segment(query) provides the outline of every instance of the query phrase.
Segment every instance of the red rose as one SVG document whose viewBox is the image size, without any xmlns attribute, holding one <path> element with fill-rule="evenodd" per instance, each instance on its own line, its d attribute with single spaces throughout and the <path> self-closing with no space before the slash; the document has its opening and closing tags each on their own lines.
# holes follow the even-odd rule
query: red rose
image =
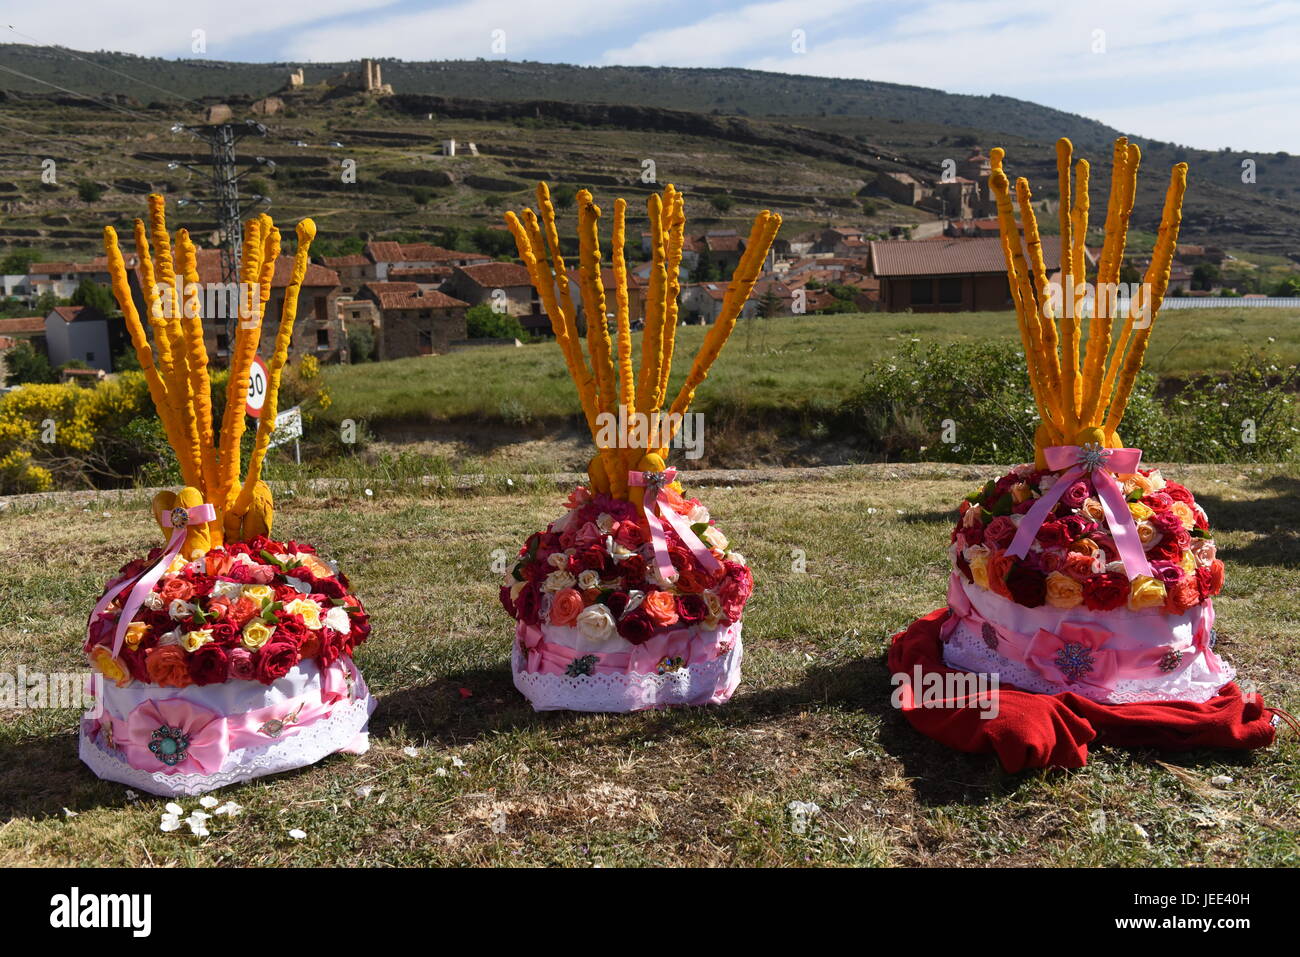
<svg viewBox="0 0 1300 957">
<path fill-rule="evenodd" d="M 647 534 L 636 521 L 625 521 L 620 523 L 614 538 L 619 544 L 630 550 L 635 550 L 647 541 Z"/>
<path fill-rule="evenodd" d="M 230 647 L 238 644 L 241 638 L 241 633 L 236 627 L 228 622 L 223 621 L 208 626 L 212 634 L 213 644 L 219 647 Z"/>
<path fill-rule="evenodd" d="M 682 594 L 677 596 L 676 602 L 678 617 L 685 624 L 689 625 L 700 621 L 707 616 L 708 607 L 703 598 L 697 594 Z"/>
<path fill-rule="evenodd" d="M 329 598 L 342 598 L 346 592 L 344 588 L 336 581 L 332 579 L 324 578 L 326 579 L 315 579 L 312 584 L 313 591 L 324 595 Z"/>
<path fill-rule="evenodd" d="M 147 652 L 156 643 L 148 638 L 149 644 L 142 643 L 140 647 L 134 651 L 124 646 L 119 655 L 120 660 L 124 663 L 132 676 L 135 680 L 145 684 L 151 683 L 151 679 L 146 664 Z"/>
<path fill-rule="evenodd" d="M 1196 503 L 1191 492 L 1185 487 L 1178 483 L 1167 481 L 1163 493 L 1176 502 L 1182 502 L 1192 507 Z"/>
<path fill-rule="evenodd" d="M 213 642 L 205 644 L 189 655 L 189 669 L 190 675 L 195 685 L 206 685 L 224 683 L 227 677 L 228 665 L 228 653 L 226 649 Z"/>
<path fill-rule="evenodd" d="M 273 642 L 262 647 L 256 656 L 255 671 L 255 679 L 265 684 L 269 684 L 285 676 L 299 661 L 299 650 L 291 644 L 283 642 Z"/>
<path fill-rule="evenodd" d="M 1157 512 L 1164 512 L 1169 510 L 1172 506 L 1174 500 L 1170 495 L 1162 491 L 1149 493 L 1141 500 L 1143 504 Z"/>
<path fill-rule="evenodd" d="M 319 666 L 323 668 L 327 667 L 349 651 L 348 638 L 327 627 L 321 630 L 319 634 L 319 649 L 316 654 L 316 659 Z"/>
<path fill-rule="evenodd" d="M 1104 573 L 1090 576 L 1083 583 L 1083 602 L 1088 609 L 1096 611 L 1107 611 L 1116 609 L 1126 604 L 1130 590 L 1129 583 L 1125 575 L 1118 573 Z"/>
<path fill-rule="evenodd" d="M 300 650 L 310 635 L 310 630 L 306 628 L 299 615 L 278 619 L 275 636 L 277 640 L 289 643 Z"/>
<path fill-rule="evenodd" d="M 1029 567 L 1022 562 L 1017 561 L 1008 573 L 1005 581 L 1012 600 L 1026 607 L 1039 607 L 1044 603 L 1046 595 L 1046 579 L 1041 573 Z"/>
<path fill-rule="evenodd" d="M 1200 602 L 1201 597 L 1197 579 L 1191 576 L 1184 576 L 1172 584 L 1166 583 L 1166 592 L 1165 611 L 1170 614 L 1180 615 Z"/>
<path fill-rule="evenodd" d="M 1180 561 L 1184 549 L 1174 537 L 1167 536 L 1163 538 L 1153 546 L 1147 550 L 1146 554 L 1149 561 L 1164 561 L 1176 563 Z"/>
<path fill-rule="evenodd" d="M 631 597 L 624 591 L 618 590 L 610 593 L 602 600 L 616 621 L 622 615 Z"/>
<path fill-rule="evenodd" d="M 1196 571 L 1196 579 L 1199 593 L 1203 599 L 1212 597 L 1220 593 L 1224 583 L 1224 567 L 1222 562 L 1216 558 L 1207 566 L 1198 567 Z"/>
<path fill-rule="evenodd" d="M 499 590 L 499 599 L 504 609 L 511 618 L 518 618 L 514 602 L 511 598 L 511 586 L 507 585 L 502 585 Z"/>
<path fill-rule="evenodd" d="M 619 619 L 616 626 L 619 635 L 631 643 L 639 645 L 653 637 L 656 627 L 653 621 L 642 607 L 638 608 Z"/>
<path fill-rule="evenodd" d="M 515 601 L 516 618 L 524 623 L 535 626 L 539 624 L 541 594 L 536 585 L 528 584 L 520 592 Z"/>
<path fill-rule="evenodd" d="M 252 572 L 250 566 L 243 562 L 233 563 L 224 576 L 226 580 L 242 584 L 248 584 L 252 583 Z"/>
</svg>

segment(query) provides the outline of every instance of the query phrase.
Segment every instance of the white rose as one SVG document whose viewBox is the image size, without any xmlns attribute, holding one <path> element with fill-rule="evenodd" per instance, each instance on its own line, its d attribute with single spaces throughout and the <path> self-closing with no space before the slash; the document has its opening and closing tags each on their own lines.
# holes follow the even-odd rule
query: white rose
<svg viewBox="0 0 1300 957">
<path fill-rule="evenodd" d="M 614 520 L 611 514 L 607 513 L 600 513 L 596 520 L 596 525 L 601 532 L 607 535 L 612 534 Z"/>
<path fill-rule="evenodd" d="M 214 582 L 211 593 L 212 597 L 228 599 L 232 601 L 238 598 L 242 592 L 242 584 L 231 581 L 221 580 Z"/>
<path fill-rule="evenodd" d="M 351 626 L 350 617 L 343 606 L 331 606 L 322 618 L 325 626 L 340 634 L 345 635 L 349 634 Z"/>
<path fill-rule="evenodd" d="M 987 556 L 990 550 L 985 546 L 981 544 L 973 544 L 966 547 L 963 552 L 963 556 L 968 563 L 973 562 L 977 556 Z"/>
<path fill-rule="evenodd" d="M 174 645 L 180 645 L 182 638 L 182 633 L 179 628 L 166 633 L 159 637 L 158 642 L 159 646 Z"/>
<path fill-rule="evenodd" d="M 728 541 L 724 535 L 714 526 L 710 525 L 705 531 L 702 537 L 705 542 L 712 548 L 723 550 L 727 547 Z"/>
<path fill-rule="evenodd" d="M 745 557 L 742 553 L 735 551 L 730 551 L 724 556 L 725 560 L 734 562 L 742 566 L 747 566 L 747 561 Z"/>
<path fill-rule="evenodd" d="M 722 615 L 722 607 L 721 602 L 716 593 L 711 590 L 706 590 L 701 593 L 707 608 L 707 613 L 703 622 L 706 628 L 716 628 Z"/>
<path fill-rule="evenodd" d="M 615 631 L 615 622 L 608 608 L 602 604 L 593 604 L 585 608 L 578 616 L 575 625 L 580 634 L 586 639 L 594 643 L 606 641 Z"/>
<path fill-rule="evenodd" d="M 1126 574 L 1124 563 L 1119 560 L 1108 562 L 1105 566 L 1105 573 Z"/>
<path fill-rule="evenodd" d="M 553 593 L 574 586 L 576 580 L 572 573 L 562 569 L 558 569 L 549 573 L 546 577 L 543 583 L 543 591 Z"/>
<path fill-rule="evenodd" d="M 568 560 L 569 556 L 563 552 L 555 552 L 550 555 L 547 560 L 549 565 L 554 569 L 567 569 Z"/>
<path fill-rule="evenodd" d="M 187 618 L 193 615 L 194 611 L 194 607 L 191 603 L 178 599 L 173 599 L 168 606 L 168 615 L 173 619 L 178 619 Z"/>
<path fill-rule="evenodd" d="M 144 605 L 152 611 L 161 611 L 165 606 L 164 601 L 159 593 L 151 591 L 144 600 Z"/>
<path fill-rule="evenodd" d="M 554 533 L 560 533 L 566 530 L 573 519 L 574 511 L 569 510 L 559 519 L 551 523 L 549 530 Z"/>
<path fill-rule="evenodd" d="M 577 577 L 577 584 L 580 589 L 585 590 L 600 587 L 600 580 L 599 573 L 593 569 L 587 569 L 580 572 Z"/>
<path fill-rule="evenodd" d="M 697 504 L 691 508 L 687 516 L 688 521 L 692 524 L 708 524 L 711 519 L 710 514 L 706 507 L 701 504 Z"/>
</svg>

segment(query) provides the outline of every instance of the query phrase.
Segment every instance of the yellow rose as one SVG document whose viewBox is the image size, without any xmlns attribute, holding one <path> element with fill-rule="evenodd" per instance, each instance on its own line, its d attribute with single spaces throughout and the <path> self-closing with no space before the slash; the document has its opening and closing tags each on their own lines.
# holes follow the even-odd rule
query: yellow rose
<svg viewBox="0 0 1300 957">
<path fill-rule="evenodd" d="M 149 627 L 145 622 L 136 621 L 129 624 L 124 638 L 125 644 L 132 650 L 136 650 L 143 639 L 148 633 Z"/>
<path fill-rule="evenodd" d="M 251 584 L 245 585 L 242 589 L 242 594 L 264 606 L 269 601 L 273 598 L 274 592 L 270 586 L 263 584 Z"/>
<path fill-rule="evenodd" d="M 1139 539 L 1144 549 L 1151 545 L 1155 540 L 1158 534 L 1153 526 L 1148 522 L 1139 522 L 1136 526 Z"/>
<path fill-rule="evenodd" d="M 1082 507 L 1082 512 L 1087 518 L 1094 522 L 1101 523 L 1105 521 L 1105 516 L 1104 509 L 1100 501 L 1096 498 L 1088 497 L 1085 501 Z"/>
<path fill-rule="evenodd" d="M 107 679 L 113 681 L 118 687 L 122 687 L 130 683 L 132 679 L 128 670 L 112 653 L 108 647 L 100 645 L 93 649 L 90 657 L 92 666 Z"/>
<path fill-rule="evenodd" d="M 182 638 L 181 643 L 187 652 L 194 652 L 204 645 L 214 641 L 211 629 L 197 629 L 185 634 Z"/>
<path fill-rule="evenodd" d="M 1030 487 L 1023 481 L 1012 486 L 1011 492 L 1014 503 L 1020 504 L 1032 497 Z"/>
<path fill-rule="evenodd" d="M 1082 600 L 1082 583 L 1060 572 L 1052 572 L 1046 578 L 1046 599 L 1051 606 L 1064 609 L 1072 608 L 1080 604 Z"/>
<path fill-rule="evenodd" d="M 1152 509 L 1140 502 L 1131 502 L 1127 505 L 1133 518 L 1137 522 L 1141 522 L 1151 518 L 1154 513 Z"/>
<path fill-rule="evenodd" d="M 318 630 L 323 626 L 320 617 L 320 606 L 315 602 L 309 599 L 300 598 L 287 603 L 284 608 L 286 614 L 297 614 L 302 616 L 305 624 L 309 629 Z"/>
<path fill-rule="evenodd" d="M 1175 502 L 1170 509 L 1180 520 L 1185 528 L 1190 530 L 1195 524 L 1195 515 L 1191 507 L 1184 502 Z"/>
<path fill-rule="evenodd" d="M 968 561 L 973 582 L 981 588 L 988 589 L 988 554 L 986 550 L 983 554 L 977 554 L 971 557 Z"/>
<path fill-rule="evenodd" d="M 252 650 L 260 648 L 267 643 L 275 629 L 259 620 L 254 618 L 244 626 L 242 634 L 242 642 L 245 647 Z"/>
<path fill-rule="evenodd" d="M 1194 554 L 1190 551 L 1184 551 L 1181 559 L 1180 564 L 1184 571 L 1188 575 L 1194 575 L 1198 566 L 1197 560 Z"/>
<path fill-rule="evenodd" d="M 1163 606 L 1166 598 L 1166 590 L 1163 583 L 1148 576 L 1138 576 L 1131 583 L 1128 608 L 1135 611 L 1140 609 Z"/>
</svg>

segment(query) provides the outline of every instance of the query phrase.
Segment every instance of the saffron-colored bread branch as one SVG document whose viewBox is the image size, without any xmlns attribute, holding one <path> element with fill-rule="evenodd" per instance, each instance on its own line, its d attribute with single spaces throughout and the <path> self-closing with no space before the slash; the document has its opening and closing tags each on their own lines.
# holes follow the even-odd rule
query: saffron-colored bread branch
<svg viewBox="0 0 1300 957">
<path fill-rule="evenodd" d="M 644 491 L 627 485 L 627 470 L 662 471 L 672 435 L 660 435 L 654 427 L 665 400 L 675 340 L 680 264 L 686 229 L 682 194 L 670 185 L 647 200 L 652 252 L 650 280 L 645 303 L 639 372 L 635 373 L 631 339 L 628 279 L 625 257 L 626 207 L 622 199 L 615 202 L 612 235 L 616 338 L 609 335 L 598 232 L 600 212 L 588 190 L 578 192 L 579 284 L 588 321 L 587 337 L 591 366 L 582 351 L 552 204 L 545 183 L 537 188 L 540 217 L 527 208 L 520 217 L 511 212 L 505 216 L 522 260 L 546 310 L 599 451 L 587 469 L 593 489 L 640 504 Z M 677 425 L 730 334 L 754 286 L 782 219 L 766 210 L 754 222 L 744 252 L 724 296 L 720 315 L 708 332 L 671 410 L 673 425 Z M 634 412 L 648 416 L 647 441 L 641 448 L 596 420 L 601 413 L 618 415 L 620 404 L 630 417 Z M 610 447 L 611 437 L 625 444 L 623 449 Z"/>
<path fill-rule="evenodd" d="M 261 478 L 261 472 L 278 415 L 278 391 L 291 344 L 300 292 L 308 268 L 310 246 L 316 235 L 315 223 L 309 218 L 299 222 L 296 229 L 297 245 L 291 278 L 283 300 L 276 338 L 267 371 L 267 392 L 244 482 L 231 512 L 240 521 L 242 537 L 246 539 L 256 534 L 270 535 L 273 519 L 269 491 L 259 498 L 259 491 L 267 489 Z M 280 232 L 272 226 L 271 231 L 274 241 L 268 249 L 274 249 L 277 257 L 280 245 Z"/>
<path fill-rule="evenodd" d="M 217 501 L 213 503 L 224 513 L 234 504 L 241 457 L 240 445 L 245 428 L 245 403 L 252 364 L 260 339 L 260 312 L 243 292 L 260 286 L 261 260 L 265 248 L 260 219 L 252 219 L 245 222 L 240 270 L 241 292 L 239 298 L 239 316 L 226 389 L 226 401 L 221 428 L 219 475 L 219 487 L 211 492 Z M 238 519 L 232 516 L 225 523 L 226 531 L 232 538 L 238 535 Z"/>
<path fill-rule="evenodd" d="M 990 190 L 996 199 L 1002 244 L 1030 379 L 1042 423 L 1035 438 L 1037 464 L 1043 468 L 1043 449 L 1051 445 L 1095 442 L 1112 447 L 1120 445 L 1117 431 L 1143 360 L 1151 332 L 1165 294 L 1181 222 L 1181 206 L 1186 186 L 1187 165 L 1173 167 L 1155 249 L 1141 289 L 1130 298 L 1128 314 L 1118 340 L 1114 336 L 1110 305 L 1120 273 L 1135 196 L 1140 150 L 1122 137 L 1115 143 L 1104 239 L 1098 266 L 1094 310 L 1084 342 L 1081 317 L 1083 300 L 1075 291 L 1087 281 L 1086 241 L 1090 211 L 1088 162 L 1082 159 L 1075 165 L 1073 190 L 1070 182 L 1071 144 L 1064 138 L 1057 143 L 1058 181 L 1061 192 L 1061 236 L 1062 312 L 1059 342 L 1028 182 L 1017 180 L 1016 191 L 1028 255 L 1023 251 L 1001 149 L 991 150 Z"/>
</svg>

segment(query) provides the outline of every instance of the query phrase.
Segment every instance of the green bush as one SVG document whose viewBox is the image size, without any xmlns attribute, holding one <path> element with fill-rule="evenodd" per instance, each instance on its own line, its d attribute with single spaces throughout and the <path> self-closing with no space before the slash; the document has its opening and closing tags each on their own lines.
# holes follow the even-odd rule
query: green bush
<svg viewBox="0 0 1300 957">
<path fill-rule="evenodd" d="M 910 344 L 899 355 L 872 364 L 859 387 L 845 401 L 839 414 L 845 428 L 871 452 L 891 459 L 1010 464 L 1030 459 L 1038 418 L 1022 353 L 1012 346 L 996 344 Z M 1142 448 L 1147 461 L 1216 462 L 1293 460 L 1300 440 L 1292 388 L 1297 380 L 1296 368 L 1282 369 L 1265 359 L 1249 356 L 1226 374 L 1193 380 L 1168 396 L 1158 396 L 1155 377 L 1142 372 L 1126 409 L 1119 435 L 1126 445 Z"/>
<path fill-rule="evenodd" d="M 487 304 L 478 304 L 466 311 L 467 334 L 471 338 L 515 338 L 522 341 L 527 339 L 527 335 L 517 318 L 506 313 L 497 313 Z"/>
</svg>

